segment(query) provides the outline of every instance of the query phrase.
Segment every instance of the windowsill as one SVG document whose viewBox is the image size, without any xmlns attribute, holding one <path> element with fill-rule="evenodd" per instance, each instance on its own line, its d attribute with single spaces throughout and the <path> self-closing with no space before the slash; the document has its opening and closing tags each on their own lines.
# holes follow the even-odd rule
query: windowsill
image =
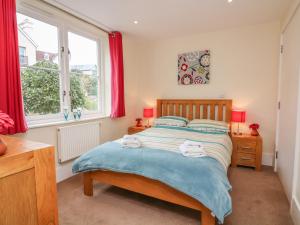
<svg viewBox="0 0 300 225">
<path fill-rule="evenodd" d="M 74 124 L 83 122 L 87 122 L 91 121 L 96 120 L 107 118 L 109 118 L 109 116 L 104 116 L 96 115 L 98 116 L 94 116 L 84 117 L 78 120 L 71 119 L 66 121 L 66 120 L 53 121 L 46 123 L 42 123 L 30 124 L 30 122 L 28 122 L 28 125 L 29 129 L 33 129 L 37 128 L 48 127 L 60 125 Z"/>
</svg>

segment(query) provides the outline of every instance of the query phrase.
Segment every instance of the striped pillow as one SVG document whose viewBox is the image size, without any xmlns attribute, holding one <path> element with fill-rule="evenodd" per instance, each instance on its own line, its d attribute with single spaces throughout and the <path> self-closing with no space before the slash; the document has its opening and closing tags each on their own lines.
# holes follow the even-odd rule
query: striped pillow
<svg viewBox="0 0 300 225">
<path fill-rule="evenodd" d="M 204 119 L 195 119 L 191 121 L 190 121 L 187 126 L 190 128 L 201 131 L 210 133 L 212 132 L 221 133 L 225 133 L 229 132 L 229 124 L 225 122 L 221 121 L 212 120 Z"/>
<path fill-rule="evenodd" d="M 174 116 L 165 116 L 158 118 L 154 120 L 153 124 L 155 125 L 153 126 L 169 126 L 182 127 L 186 127 L 186 126 L 189 121 L 188 119 L 182 117 Z"/>
</svg>

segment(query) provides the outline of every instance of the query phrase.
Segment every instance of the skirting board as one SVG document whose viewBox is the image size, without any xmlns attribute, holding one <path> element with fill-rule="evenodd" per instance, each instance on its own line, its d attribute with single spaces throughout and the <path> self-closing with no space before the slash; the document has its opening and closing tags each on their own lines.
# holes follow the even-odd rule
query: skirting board
<svg viewBox="0 0 300 225">
<path fill-rule="evenodd" d="M 262 165 L 271 166 L 273 166 L 274 158 L 274 154 L 272 153 L 263 153 L 262 156 Z"/>
<path fill-rule="evenodd" d="M 291 207 L 291 214 L 293 221 L 295 225 L 299 225 L 300 223 L 300 204 L 298 200 L 294 197 L 292 200 Z"/>
<path fill-rule="evenodd" d="M 56 169 L 56 177 L 57 183 L 67 179 L 75 175 L 72 172 L 72 166 L 73 160 L 68 162 L 67 162 L 63 164 L 57 166 Z"/>
</svg>

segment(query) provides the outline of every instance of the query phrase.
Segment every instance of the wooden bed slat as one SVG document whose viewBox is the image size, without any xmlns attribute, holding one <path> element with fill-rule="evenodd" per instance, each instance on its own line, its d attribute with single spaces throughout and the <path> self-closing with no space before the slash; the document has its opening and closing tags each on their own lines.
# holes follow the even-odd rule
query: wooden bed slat
<svg viewBox="0 0 300 225">
<path fill-rule="evenodd" d="M 210 119 L 216 118 L 215 117 L 215 106 L 216 105 L 212 104 L 210 106 Z"/>
<path fill-rule="evenodd" d="M 159 111 L 160 113 L 160 115 L 162 111 L 162 107 L 161 100 L 157 100 L 157 115 Z M 161 115 L 158 116 L 158 115 L 155 116 L 160 117 Z"/>
<path fill-rule="evenodd" d="M 182 104 L 182 117 L 186 117 L 186 104 Z"/>
<path fill-rule="evenodd" d="M 203 119 L 207 119 L 207 105 L 203 105 Z"/>
<path fill-rule="evenodd" d="M 189 117 L 188 115 L 189 120 L 192 120 L 194 116 L 193 113 L 194 115 L 193 111 L 194 113 L 194 108 L 192 103 L 190 103 L 189 106 Z"/>
<path fill-rule="evenodd" d="M 174 104 L 169 104 L 169 115 L 172 115 L 173 117 L 174 113 Z"/>
<path fill-rule="evenodd" d="M 220 104 L 218 106 L 218 120 L 221 121 L 223 120 L 223 106 L 224 105 Z"/>
<path fill-rule="evenodd" d="M 196 104 L 195 108 L 196 106 L 196 112 L 195 119 L 200 119 L 200 105 L 198 104 Z"/>
<path fill-rule="evenodd" d="M 164 104 L 163 105 L 163 116 L 167 116 L 168 114 L 168 104 L 166 103 Z"/>
<path fill-rule="evenodd" d="M 179 103 L 176 103 L 175 106 L 176 112 L 176 116 L 180 116 L 180 107 Z"/>
</svg>

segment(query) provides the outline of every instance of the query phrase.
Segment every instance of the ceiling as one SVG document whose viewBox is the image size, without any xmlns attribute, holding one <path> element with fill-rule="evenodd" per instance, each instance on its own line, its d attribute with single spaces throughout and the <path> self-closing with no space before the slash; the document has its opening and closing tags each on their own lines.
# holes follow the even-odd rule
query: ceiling
<svg viewBox="0 0 300 225">
<path fill-rule="evenodd" d="M 151 39 L 181 36 L 217 30 L 242 26 L 258 24 L 281 20 L 287 11 L 291 0 L 234 0 L 230 3 L 225 0 L 88 0 L 51 0 L 60 4 L 103 25 L 110 30 L 116 30 L 138 36 Z M 134 19 L 138 21 L 138 25 L 133 23 Z"/>
</svg>

